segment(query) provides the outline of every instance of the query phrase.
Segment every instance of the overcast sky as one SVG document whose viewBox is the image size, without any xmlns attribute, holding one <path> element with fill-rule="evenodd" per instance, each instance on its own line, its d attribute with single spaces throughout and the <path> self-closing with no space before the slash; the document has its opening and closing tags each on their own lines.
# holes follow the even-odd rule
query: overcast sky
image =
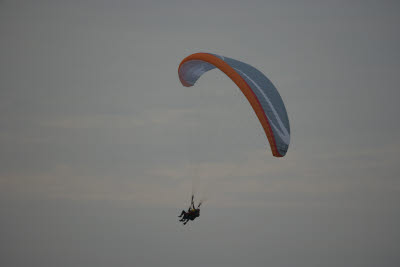
<svg viewBox="0 0 400 267">
<path fill-rule="evenodd" d="M 400 157 L 399 91 L 400 61 L 400 4 L 396 1 L 233 0 L 85 1 L 0 1 L 0 266 L 188 266 L 347 266 L 400 266 Z M 273 158 L 263 130 L 248 102 L 233 82 L 218 70 L 211 71 L 200 78 L 193 88 L 182 87 L 176 69 L 183 58 L 195 52 L 209 52 L 237 59 L 256 67 L 268 76 L 278 89 L 286 106 L 291 126 L 291 144 L 285 158 Z M 205 198 L 200 218 L 184 227 L 176 221 L 178 213 L 187 206 L 193 189 L 197 199 Z"/>
</svg>

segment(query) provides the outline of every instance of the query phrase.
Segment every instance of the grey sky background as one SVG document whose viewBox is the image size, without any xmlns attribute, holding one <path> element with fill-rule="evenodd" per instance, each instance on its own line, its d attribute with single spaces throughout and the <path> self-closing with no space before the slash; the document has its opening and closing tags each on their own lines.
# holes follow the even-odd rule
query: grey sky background
<svg viewBox="0 0 400 267">
<path fill-rule="evenodd" d="M 398 30 L 400 6 L 397 1 L 160 1 L 1 1 L 0 9 L 0 266 L 188 266 L 239 266 L 399 266 L 400 219 L 399 114 L 400 39 Z M 210 52 L 237 59 L 255 66 L 268 76 L 277 87 L 286 105 L 291 125 L 292 140 L 287 156 L 281 159 L 273 158 L 264 133 L 252 109 L 234 83 L 216 69 L 207 73 L 191 88 L 184 88 L 179 81 L 176 70 L 182 58 L 196 52 Z M 200 218 L 184 227 L 177 223 L 177 214 L 186 207 L 193 187 L 198 197 L 206 199 Z"/>
</svg>

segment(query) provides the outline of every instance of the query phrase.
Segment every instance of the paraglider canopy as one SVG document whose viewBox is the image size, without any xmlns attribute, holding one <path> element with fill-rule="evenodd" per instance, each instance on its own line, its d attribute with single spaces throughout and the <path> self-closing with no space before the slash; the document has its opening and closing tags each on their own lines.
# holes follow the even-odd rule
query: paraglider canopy
<svg viewBox="0 0 400 267">
<path fill-rule="evenodd" d="M 271 148 L 272 154 L 276 157 L 283 157 L 286 153 L 288 149 L 290 141 L 290 127 L 286 109 L 281 97 L 276 88 L 268 78 L 257 69 L 247 64 L 234 59 L 208 53 L 197 53 L 189 56 L 182 60 L 178 69 L 179 78 L 183 86 L 189 87 L 194 85 L 201 75 L 210 70 L 217 68 L 223 72 L 238 86 L 249 102 L 256 114 L 266 134 Z"/>
</svg>

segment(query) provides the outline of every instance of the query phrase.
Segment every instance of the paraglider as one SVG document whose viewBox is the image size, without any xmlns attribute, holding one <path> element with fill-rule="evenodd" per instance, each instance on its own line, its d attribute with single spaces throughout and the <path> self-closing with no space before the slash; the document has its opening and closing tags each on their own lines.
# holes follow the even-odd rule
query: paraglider
<svg viewBox="0 0 400 267">
<path fill-rule="evenodd" d="M 275 87 L 272 83 L 265 75 L 255 68 L 238 60 L 209 53 L 195 53 L 183 59 L 179 66 L 178 71 L 179 79 L 183 86 L 189 87 L 193 86 L 196 82 L 204 73 L 216 68 L 220 70 L 224 73 L 237 85 L 249 102 L 260 122 L 263 128 L 269 143 L 273 156 L 278 157 L 284 157 L 288 151 L 290 140 L 290 128 L 289 121 L 285 106 L 280 95 Z M 184 224 L 200 216 L 200 203 L 196 210 L 194 203 L 192 194 L 192 202 L 187 212 L 183 210 L 179 216 L 180 220 Z"/>
<path fill-rule="evenodd" d="M 275 87 L 272 83 L 265 75 L 255 68 L 247 64 L 237 60 L 209 53 L 195 53 L 183 59 L 179 66 L 178 71 L 180 82 L 187 87 L 193 86 L 198 79 L 206 72 L 211 70 L 217 68 L 223 72 L 238 86 L 249 102 L 256 114 L 265 132 L 270 145 L 273 156 L 278 157 L 284 157 L 289 147 L 290 139 L 290 127 L 286 109 L 280 95 Z"/>
</svg>

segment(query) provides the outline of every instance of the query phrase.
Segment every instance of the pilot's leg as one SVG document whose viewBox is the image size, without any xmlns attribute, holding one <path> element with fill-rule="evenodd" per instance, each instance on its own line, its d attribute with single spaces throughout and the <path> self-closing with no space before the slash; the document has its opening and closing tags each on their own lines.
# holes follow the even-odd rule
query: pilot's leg
<svg viewBox="0 0 400 267">
<path fill-rule="evenodd" d="M 181 217 L 186 213 L 183 209 L 181 213 L 178 217 Z"/>
</svg>

